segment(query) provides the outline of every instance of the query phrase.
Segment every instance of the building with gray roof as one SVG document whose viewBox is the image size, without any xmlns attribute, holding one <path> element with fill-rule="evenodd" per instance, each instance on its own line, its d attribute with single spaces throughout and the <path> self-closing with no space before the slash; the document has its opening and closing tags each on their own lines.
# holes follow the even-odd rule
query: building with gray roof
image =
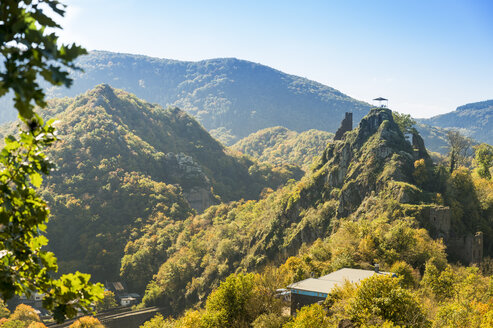
<svg viewBox="0 0 493 328">
<path fill-rule="evenodd" d="M 319 302 L 325 300 L 328 295 L 335 287 L 340 286 L 346 281 L 353 283 L 358 283 L 376 274 L 385 275 L 393 274 L 389 272 L 380 272 L 377 265 L 375 270 L 368 270 L 344 268 L 318 278 L 309 278 L 292 284 L 286 287 L 291 291 L 291 312 L 292 314 L 304 306 Z"/>
</svg>

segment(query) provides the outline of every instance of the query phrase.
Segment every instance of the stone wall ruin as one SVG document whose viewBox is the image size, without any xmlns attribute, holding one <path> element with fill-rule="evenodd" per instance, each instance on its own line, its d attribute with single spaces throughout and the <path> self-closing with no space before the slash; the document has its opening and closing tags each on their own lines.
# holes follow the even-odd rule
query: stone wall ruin
<svg viewBox="0 0 493 328">
<path fill-rule="evenodd" d="M 456 260 L 461 262 L 466 265 L 481 262 L 483 257 L 483 234 L 482 232 L 458 234 L 453 232 L 451 228 L 451 215 L 449 207 L 441 206 L 431 206 L 423 209 L 422 212 L 422 217 L 426 220 L 421 224 L 429 231 L 431 238 L 442 238 L 447 248 L 447 252 L 451 258 L 451 260 Z"/>
</svg>

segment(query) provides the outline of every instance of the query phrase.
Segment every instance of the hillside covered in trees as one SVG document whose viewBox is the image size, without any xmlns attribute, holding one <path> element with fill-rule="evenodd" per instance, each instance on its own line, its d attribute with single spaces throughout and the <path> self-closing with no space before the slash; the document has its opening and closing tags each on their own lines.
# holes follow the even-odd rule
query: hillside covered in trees
<svg viewBox="0 0 493 328">
<path fill-rule="evenodd" d="M 493 134 L 490 132 L 493 131 L 493 100 L 485 101 L 467 104 L 459 107 L 454 111 L 427 119 L 420 119 L 419 122 L 446 129 L 452 129 L 461 131 L 464 134 L 478 141 L 493 144 Z"/>
<path fill-rule="evenodd" d="M 144 299 L 144 305 L 160 305 L 176 314 L 196 303 L 203 304 L 212 290 L 231 274 L 245 272 L 264 272 L 261 276 L 248 278 L 261 285 L 263 279 L 271 279 L 270 296 L 276 289 L 309 276 L 324 274 L 343 267 L 370 268 L 377 261 L 385 271 L 399 264 L 414 272 L 417 283 L 432 262 L 437 264 L 438 275 L 447 268 L 447 259 L 468 264 L 475 259 L 462 241 L 480 231 L 484 234 L 484 255 L 492 255 L 492 238 L 493 185 L 490 181 L 474 176 L 466 169 L 458 169 L 450 174 L 446 168 L 432 163 L 425 149 L 410 143 L 394 121 L 390 109 L 380 108 L 372 110 L 360 123 L 357 129 L 347 133 L 343 139 L 329 144 L 308 174 L 300 182 L 292 182 L 258 201 L 236 202 L 214 206 L 201 215 L 189 217 L 185 222 L 183 231 L 178 234 L 175 245 L 166 250 L 146 241 L 163 239 L 167 234 L 166 230 L 150 229 L 144 237 L 128 243 L 121 270 L 123 279 L 143 275 L 141 263 L 153 263 L 152 269 L 157 273 L 147 286 Z M 206 305 L 206 312 L 214 308 L 219 312 L 211 311 L 211 317 L 205 318 L 194 312 L 202 320 L 213 320 L 220 311 L 218 303 L 210 308 Z M 449 224 L 441 225 L 436 222 L 437 213 L 442 213 Z M 158 257 L 167 259 L 161 264 L 157 261 Z"/>
<path fill-rule="evenodd" d="M 48 97 L 71 97 L 84 93 L 99 84 L 106 83 L 134 94 L 138 97 L 152 103 L 157 103 L 164 107 L 176 106 L 190 114 L 204 126 L 209 133 L 225 145 L 231 145 L 243 138 L 262 129 L 280 126 L 296 132 L 303 132 L 313 129 L 335 133 L 346 111 L 352 111 L 356 125 L 370 108 L 369 104 L 356 100 L 328 86 L 300 77 L 287 74 L 263 65 L 233 58 L 223 58 L 206 60 L 197 62 L 189 62 L 101 51 L 92 51 L 88 55 L 80 57 L 76 62 L 85 72 L 75 71 L 70 74 L 74 80 L 73 86 L 69 89 L 45 85 Z M 431 151 L 446 153 L 445 132 L 422 123 L 417 127 Z M 17 117 L 10 101 L 11 97 L 0 97 L 0 122 L 13 120 Z"/>
<path fill-rule="evenodd" d="M 131 239 L 141 236 L 145 227 L 154 223 L 172 230 L 178 228 L 187 217 L 214 204 L 242 199 L 257 199 L 264 188 L 275 189 L 289 179 L 301 177 L 303 171 L 293 166 L 275 167 L 265 164 L 260 164 L 245 157 L 231 155 L 190 116 L 177 108 L 165 108 L 147 103 L 126 92 L 112 88 L 107 85 L 100 85 L 78 97 L 52 100 L 49 107 L 39 112 L 46 117 L 56 117 L 59 121 L 57 128 L 61 139 L 50 151 L 50 155 L 59 168 L 46 180 L 42 194 L 50 205 L 53 219 L 49 223 L 48 234 L 51 249 L 57 254 L 62 271 L 83 270 L 92 273 L 97 280 L 113 279 L 117 278 L 124 245 Z M 15 129 L 13 125 L 4 129 L 4 134 Z"/>
<path fill-rule="evenodd" d="M 259 201 L 215 206 L 201 215 L 189 219 L 191 228 L 178 237 L 180 248 L 161 267 L 146 291 L 145 304 L 160 304 L 179 312 L 196 302 L 203 305 L 197 309 L 190 309 L 176 319 L 158 316 L 145 324 L 143 328 L 174 327 L 365 327 L 490 327 L 493 321 L 491 262 L 484 263 L 481 269 L 447 264 L 459 260 L 466 264 L 470 262 L 453 243 L 478 230 L 485 232 L 485 255 L 491 255 L 491 215 L 493 208 L 493 182 L 463 168 L 450 172 L 444 167 L 434 165 L 425 150 L 409 143 L 387 109 L 373 109 L 356 130 L 346 134 L 344 140 L 331 143 L 308 175 Z M 398 277 L 374 277 L 356 285 L 346 284 L 333 290 L 322 305 L 316 304 L 304 308 L 294 317 L 285 316 L 282 301 L 276 296 L 276 290 L 296 281 L 325 274 L 344 267 L 372 268 L 378 262 L 383 270 L 394 272 Z M 449 229 L 436 222 L 437 216 L 430 213 L 450 213 Z"/>
<path fill-rule="evenodd" d="M 489 267 L 486 261 L 482 271 L 447 264 L 476 262 L 479 256 L 467 240 L 475 240 L 478 231 L 482 232 L 482 257 L 493 254 L 492 236 L 493 183 L 466 168 L 435 165 L 430 158 L 419 135 L 400 126 L 388 108 L 373 108 L 354 130 L 346 132 L 342 140 L 329 141 L 304 174 L 295 166 L 272 166 L 229 151 L 214 139 L 189 115 L 178 109 L 149 104 L 126 92 L 101 84 L 85 94 L 72 98 L 55 99 L 41 115 L 60 119 L 57 128 L 61 139 L 49 153 L 59 167 L 46 181 L 41 193 L 51 207 L 52 217 L 48 229 L 49 245 L 58 257 L 62 271 L 84 270 L 92 273 L 97 280 L 120 279 L 132 290 L 144 294 L 142 306 L 159 306 L 178 320 L 155 317 L 146 327 L 184 327 L 188 325 L 209 327 L 250 326 L 296 327 L 296 320 L 310 320 L 322 327 L 336 327 L 342 319 L 358 324 L 426 326 L 451 319 L 446 315 L 456 308 L 466 311 L 461 320 L 481 322 L 481 315 L 489 312 Z M 275 291 L 301 279 L 326 274 L 344 267 L 372 268 L 378 262 L 383 270 L 399 273 L 399 280 L 369 282 L 360 286 L 342 286 L 323 305 L 306 308 L 295 318 L 285 317 L 282 303 L 275 295 Z M 292 140 L 312 145 L 287 129 L 273 127 L 251 137 L 254 150 L 277 148 L 284 144 L 292 147 L 282 157 L 303 148 Z M 409 308 L 397 308 L 395 317 L 376 310 L 363 317 L 358 314 L 358 302 L 369 302 L 360 293 L 378 298 L 381 292 L 390 295 Z M 322 137 L 314 131 L 308 134 L 308 141 Z M 2 130 L 4 135 L 15 130 L 13 125 Z M 484 146 L 485 156 L 489 156 L 489 148 Z"/>
<path fill-rule="evenodd" d="M 47 87 L 47 94 L 51 97 L 75 96 L 103 83 L 128 91 L 149 102 L 161 104 L 163 107 L 176 106 L 189 113 L 203 125 L 210 133 L 226 145 L 230 144 L 259 130 L 279 125 L 298 132 L 313 129 L 328 131 L 335 131 L 345 111 L 352 110 L 357 121 L 367 112 L 369 105 L 351 98 L 332 88 L 304 78 L 287 74 L 263 65 L 233 58 L 223 58 L 192 62 L 153 58 L 144 56 L 97 51 L 93 51 L 88 55 L 80 57 L 76 62 L 85 72 L 76 71 L 72 73 L 74 81 L 71 89 Z M 0 104 L 1 112 L 6 112 L 9 105 L 6 101 L 8 97 L 3 97 Z M 14 111 L 11 111 L 11 119 L 15 118 Z"/>
<path fill-rule="evenodd" d="M 212 59 L 196 62 L 189 62 L 154 58 L 143 56 L 97 51 L 93 51 L 88 55 L 80 57 L 76 62 L 85 72 L 76 71 L 72 73 L 74 83 L 71 89 L 48 87 L 47 94 L 51 97 L 75 96 L 103 83 L 128 91 L 149 102 L 161 104 L 163 107 L 176 106 L 192 115 L 214 136 L 228 145 L 261 129 L 280 125 L 298 132 L 313 129 L 328 131 L 335 131 L 346 110 L 354 111 L 355 119 L 359 120 L 369 108 L 368 104 L 353 99 L 332 88 L 307 79 L 287 74 L 263 65 L 233 58 Z M 15 112 L 6 110 L 11 106 L 7 101 L 8 97 L 1 97 L 0 112 L 4 119 L 15 119 Z"/>
<path fill-rule="evenodd" d="M 277 165 L 286 164 L 291 164 L 300 166 L 306 171 L 312 163 L 315 157 L 320 155 L 327 145 L 333 139 L 333 134 L 328 132 L 317 130 L 310 130 L 299 133 L 287 129 L 283 127 L 274 127 L 258 131 L 239 141 L 229 148 L 253 157 L 260 161 Z"/>
</svg>

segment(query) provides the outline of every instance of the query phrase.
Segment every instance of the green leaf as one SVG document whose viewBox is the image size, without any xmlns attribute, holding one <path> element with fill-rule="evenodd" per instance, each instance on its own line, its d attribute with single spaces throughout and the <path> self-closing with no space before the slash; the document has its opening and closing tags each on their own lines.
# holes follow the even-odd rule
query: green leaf
<svg viewBox="0 0 493 328">
<path fill-rule="evenodd" d="M 30 179 L 33 186 L 37 188 L 39 188 L 40 187 L 43 180 L 42 176 L 39 173 L 35 172 L 30 175 Z"/>
</svg>

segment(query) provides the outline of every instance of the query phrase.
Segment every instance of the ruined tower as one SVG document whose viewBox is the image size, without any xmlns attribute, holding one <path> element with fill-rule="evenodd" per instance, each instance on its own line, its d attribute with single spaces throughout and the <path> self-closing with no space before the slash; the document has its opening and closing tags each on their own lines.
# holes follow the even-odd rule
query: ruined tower
<svg viewBox="0 0 493 328">
<path fill-rule="evenodd" d="M 334 137 L 334 140 L 342 140 L 343 137 L 345 133 L 352 130 L 353 126 L 353 122 L 352 113 L 350 112 L 346 112 L 345 114 L 345 118 L 342 120 L 340 128 L 337 131 Z"/>
</svg>

